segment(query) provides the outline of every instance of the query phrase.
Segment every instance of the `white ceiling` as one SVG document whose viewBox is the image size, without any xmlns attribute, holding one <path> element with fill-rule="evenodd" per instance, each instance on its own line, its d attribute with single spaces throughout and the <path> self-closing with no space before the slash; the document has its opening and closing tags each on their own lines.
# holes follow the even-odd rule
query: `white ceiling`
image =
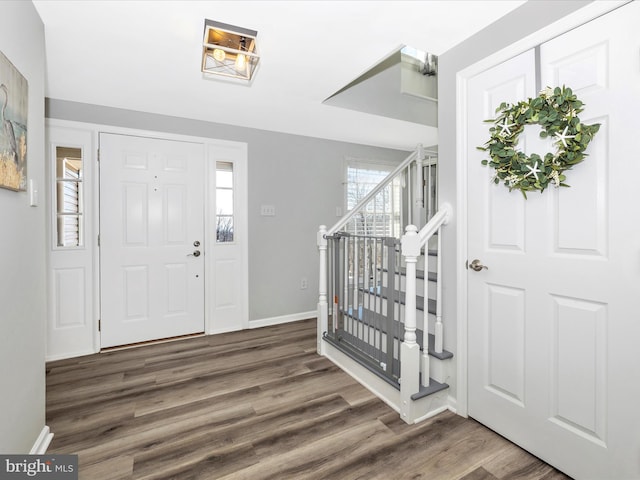
<svg viewBox="0 0 640 480">
<path fill-rule="evenodd" d="M 81 1 L 33 0 L 45 26 L 47 69 L 46 96 L 52 98 L 324 138 L 410 150 L 418 141 L 427 145 L 438 143 L 435 128 L 322 104 L 324 100 L 401 46 L 407 45 L 439 55 L 520 5 L 524 1 L 452 1 L 132 1 Z M 205 18 L 257 30 L 260 65 L 252 83 L 206 77 L 200 72 L 201 48 Z"/>
</svg>

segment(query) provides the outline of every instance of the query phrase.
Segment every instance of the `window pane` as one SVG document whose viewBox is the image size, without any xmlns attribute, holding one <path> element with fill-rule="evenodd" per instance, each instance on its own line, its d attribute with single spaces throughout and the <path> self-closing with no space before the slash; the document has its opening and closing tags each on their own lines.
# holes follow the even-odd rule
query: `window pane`
<svg viewBox="0 0 640 480">
<path fill-rule="evenodd" d="M 81 213 L 82 184 L 75 181 L 59 181 L 57 184 L 57 213 Z"/>
<path fill-rule="evenodd" d="M 79 215 L 59 215 L 57 221 L 57 232 L 58 230 L 57 245 L 60 247 L 76 247 L 82 245 L 81 218 Z"/>
<path fill-rule="evenodd" d="M 234 239 L 234 219 L 233 215 L 234 211 L 233 170 L 233 163 L 229 162 L 216 162 L 216 241 L 220 243 L 227 242 L 232 242 Z"/>
<path fill-rule="evenodd" d="M 353 209 L 358 202 L 363 198 L 388 175 L 389 171 L 378 169 L 373 169 L 361 168 L 349 166 L 347 170 L 347 210 Z"/>
<path fill-rule="evenodd" d="M 56 175 L 58 179 L 65 178 L 82 178 L 82 151 L 80 148 L 60 147 L 56 147 Z"/>
<path fill-rule="evenodd" d="M 216 242 L 233 242 L 233 216 L 217 215 L 216 218 Z"/>
<path fill-rule="evenodd" d="M 226 215 L 233 215 L 233 190 L 228 190 L 218 189 L 216 192 L 216 213 Z"/>
<path fill-rule="evenodd" d="M 380 190 L 344 228 L 348 231 L 359 234 L 382 236 L 393 236 L 400 231 L 401 225 L 402 203 L 401 190 L 401 179 L 398 177 L 389 184 Z M 371 162 L 356 162 L 346 166 L 346 210 L 353 210 L 357 204 L 384 180 L 393 169 L 392 165 L 382 165 Z"/>
<path fill-rule="evenodd" d="M 233 172 L 229 171 L 218 171 L 216 175 L 216 182 L 218 188 L 233 188 Z"/>
<path fill-rule="evenodd" d="M 229 162 L 216 162 L 216 187 L 221 188 L 233 188 L 233 163 Z"/>
</svg>

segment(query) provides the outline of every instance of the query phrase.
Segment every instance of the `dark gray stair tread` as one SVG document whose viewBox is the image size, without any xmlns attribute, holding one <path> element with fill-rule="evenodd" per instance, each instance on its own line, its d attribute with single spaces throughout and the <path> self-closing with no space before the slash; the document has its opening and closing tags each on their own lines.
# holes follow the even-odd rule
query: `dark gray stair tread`
<svg viewBox="0 0 640 480">
<path fill-rule="evenodd" d="M 428 387 L 423 387 L 425 386 L 420 385 L 420 392 L 413 394 L 411 397 L 412 400 L 417 400 L 433 394 L 446 389 L 449 388 L 449 385 L 445 383 L 440 383 L 431 378 L 430 378 Z"/>
<path fill-rule="evenodd" d="M 437 273 L 435 272 L 428 272 L 428 281 L 436 282 L 437 280 Z M 419 279 L 424 279 L 424 271 L 422 270 L 416 270 L 416 278 Z M 401 276 L 406 276 L 406 268 L 402 267 L 399 272 Z M 388 270 L 386 269 L 382 269 L 383 272 L 388 272 Z"/>
<path fill-rule="evenodd" d="M 428 334 L 428 341 L 429 355 L 430 355 L 441 360 L 449 359 L 454 357 L 453 353 L 443 349 L 443 351 L 439 353 L 435 352 L 435 336 L 432 334 Z"/>
<path fill-rule="evenodd" d="M 436 282 L 437 280 L 437 273 L 435 272 L 428 272 L 428 273 L 427 277 L 428 281 Z M 424 273 L 426 273 L 422 270 L 416 270 L 416 278 L 420 279 L 424 279 Z M 406 276 L 406 267 L 405 269 L 404 267 L 400 269 L 400 274 L 404 276 Z"/>
<path fill-rule="evenodd" d="M 382 298 L 387 299 L 389 289 L 386 287 L 379 287 L 377 292 L 370 292 L 376 295 L 380 295 Z M 428 299 L 428 312 L 435 315 L 436 313 L 436 303 L 435 299 Z M 424 298 L 421 296 L 416 296 L 416 308 L 419 310 L 424 311 Z M 402 304 L 406 304 L 405 299 L 405 292 L 395 292 L 399 294 L 399 299 L 397 298 L 394 300 Z"/>
</svg>

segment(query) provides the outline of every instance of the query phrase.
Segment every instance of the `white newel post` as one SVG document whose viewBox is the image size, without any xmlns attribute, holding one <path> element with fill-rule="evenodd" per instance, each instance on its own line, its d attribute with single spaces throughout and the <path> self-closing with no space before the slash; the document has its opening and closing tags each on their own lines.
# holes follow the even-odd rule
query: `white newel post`
<svg viewBox="0 0 640 480">
<path fill-rule="evenodd" d="M 317 242 L 319 253 L 319 298 L 317 308 L 317 353 L 324 356 L 324 345 L 322 340 L 322 336 L 324 332 L 328 331 L 328 312 L 327 289 L 327 249 L 326 226 L 321 224 L 317 236 Z"/>
<path fill-rule="evenodd" d="M 405 258 L 406 270 L 405 315 L 405 329 L 404 340 L 401 345 L 401 370 L 400 374 L 401 416 L 404 421 L 410 424 L 415 423 L 415 413 L 411 396 L 419 391 L 420 355 L 420 347 L 417 341 L 416 331 L 417 327 L 416 316 L 416 263 L 421 250 L 416 225 L 407 225 L 405 235 L 401 238 L 402 254 Z"/>
</svg>

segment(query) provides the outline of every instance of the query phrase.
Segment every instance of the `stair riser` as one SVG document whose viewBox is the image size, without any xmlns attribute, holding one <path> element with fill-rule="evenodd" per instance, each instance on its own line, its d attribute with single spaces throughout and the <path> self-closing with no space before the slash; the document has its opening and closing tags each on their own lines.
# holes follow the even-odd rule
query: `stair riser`
<svg viewBox="0 0 640 480">
<path fill-rule="evenodd" d="M 364 342 L 369 343 L 374 345 L 376 349 L 381 349 L 386 355 L 387 347 L 387 335 L 383 333 L 354 320 L 346 319 L 344 326 L 345 331 Z M 435 357 L 429 356 L 429 377 L 441 383 L 447 383 L 451 376 L 450 369 L 452 364 L 450 359 L 442 360 Z M 399 342 L 393 342 L 393 358 L 399 359 Z"/>
<path fill-rule="evenodd" d="M 406 291 L 406 280 L 407 280 L 405 275 L 400 276 L 396 275 L 394 281 L 394 286 L 398 287 L 397 286 L 398 282 L 400 282 L 400 291 Z M 428 298 L 436 299 L 436 283 L 432 281 L 428 281 Z M 424 296 L 424 285 L 425 281 L 421 278 L 416 278 L 416 291 L 419 296 Z M 385 276 L 382 280 L 382 284 L 384 287 L 388 287 L 387 277 Z"/>
<path fill-rule="evenodd" d="M 367 310 L 376 311 L 386 316 L 387 308 L 387 300 L 378 296 L 368 294 L 364 294 L 362 298 L 362 305 Z M 394 311 L 394 318 L 401 318 L 403 322 L 406 317 L 405 305 L 395 302 Z M 416 320 L 417 328 L 424 331 L 424 311 L 417 308 L 416 311 Z M 435 315 L 429 313 L 429 333 L 434 333 Z"/>
<path fill-rule="evenodd" d="M 432 281 L 427 281 L 428 289 L 428 298 L 432 299 L 436 299 L 436 283 Z M 416 278 L 416 292 L 419 297 L 424 297 L 424 280 L 420 278 Z M 397 283 L 400 282 L 400 291 L 406 291 L 406 277 L 401 275 L 399 279 L 397 275 L 394 281 L 394 287 L 397 287 Z M 386 288 L 389 287 L 386 276 L 382 281 L 382 287 Z M 367 289 L 373 289 L 373 286 L 364 285 L 360 287 L 366 290 Z M 354 289 L 353 282 L 351 282 L 351 288 Z M 351 296 L 355 295 L 352 291 Z"/>
</svg>

